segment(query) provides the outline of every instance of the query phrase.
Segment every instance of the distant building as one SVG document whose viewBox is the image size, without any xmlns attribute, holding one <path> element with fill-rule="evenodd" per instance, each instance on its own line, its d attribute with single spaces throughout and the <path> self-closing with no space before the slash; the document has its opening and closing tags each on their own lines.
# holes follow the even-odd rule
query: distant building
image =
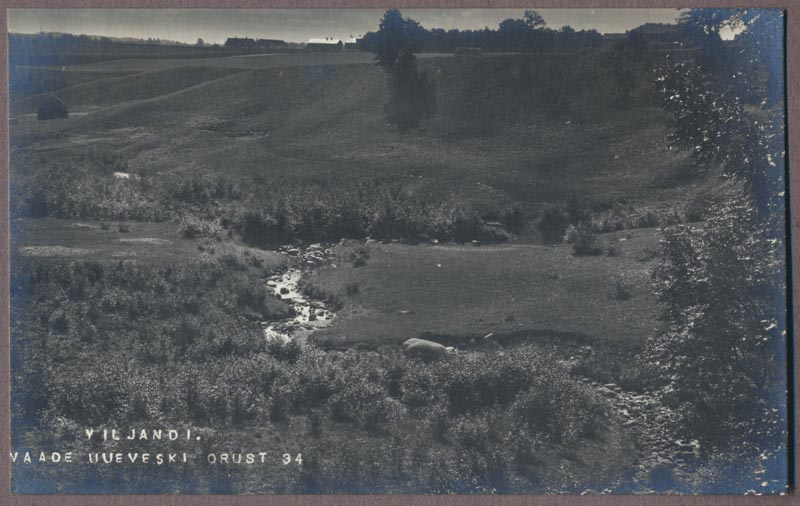
<svg viewBox="0 0 800 506">
<path fill-rule="evenodd" d="M 340 51 L 344 49 L 344 44 L 341 40 L 328 37 L 324 38 L 313 38 L 309 40 L 306 46 L 308 51 L 329 52 Z"/>
<path fill-rule="evenodd" d="M 234 37 L 226 39 L 225 46 L 227 48 L 240 49 L 270 49 L 287 46 L 286 41 L 275 39 L 251 39 L 247 37 L 242 38 Z"/>
<path fill-rule="evenodd" d="M 359 49 L 358 48 L 358 44 L 361 38 L 359 37 L 352 37 L 351 35 L 351 37 L 345 40 L 344 43 L 344 49 L 351 50 Z"/>
</svg>

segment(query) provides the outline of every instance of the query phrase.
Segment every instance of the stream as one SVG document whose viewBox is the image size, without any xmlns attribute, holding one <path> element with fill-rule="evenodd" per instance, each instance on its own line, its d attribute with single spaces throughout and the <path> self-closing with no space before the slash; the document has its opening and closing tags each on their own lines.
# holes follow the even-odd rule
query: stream
<svg viewBox="0 0 800 506">
<path fill-rule="evenodd" d="M 268 342 L 283 342 L 296 341 L 304 344 L 309 335 L 318 329 L 330 326 L 334 321 L 335 316 L 329 304 L 323 301 L 310 299 L 301 290 L 298 285 L 301 278 L 306 272 L 330 262 L 332 255 L 332 250 L 319 244 L 313 244 L 304 249 L 290 246 L 281 247 L 278 251 L 287 255 L 291 258 L 289 268 L 282 272 L 271 276 L 267 280 L 267 286 L 277 298 L 292 306 L 294 312 L 294 316 L 282 320 L 262 322 L 265 337 Z"/>
</svg>

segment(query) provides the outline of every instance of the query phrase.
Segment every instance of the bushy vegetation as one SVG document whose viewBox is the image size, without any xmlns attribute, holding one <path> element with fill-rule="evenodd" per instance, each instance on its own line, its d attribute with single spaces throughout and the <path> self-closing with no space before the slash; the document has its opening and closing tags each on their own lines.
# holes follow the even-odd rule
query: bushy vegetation
<svg viewBox="0 0 800 506">
<path fill-rule="evenodd" d="M 558 30 L 546 27 L 544 20 L 535 10 L 525 10 L 520 18 L 511 18 L 503 20 L 496 29 L 463 30 L 455 29 L 445 30 L 440 28 L 426 29 L 415 22 L 408 35 L 413 41 L 418 51 L 453 53 L 459 48 L 479 48 L 485 51 L 496 52 L 568 51 L 600 47 L 603 37 L 595 30 L 575 30 L 568 25 Z M 381 31 L 366 33 L 359 43 L 359 47 L 368 51 L 374 51 L 384 43 Z"/>
<path fill-rule="evenodd" d="M 588 233 L 599 234 L 641 228 L 663 227 L 691 221 L 700 221 L 706 217 L 706 210 L 711 202 L 695 200 L 680 208 L 657 208 L 646 205 L 629 203 L 617 200 L 581 200 L 574 196 L 563 203 L 545 205 L 536 224 L 544 243 L 559 243 L 564 241 L 569 229 L 580 229 Z"/>
<path fill-rule="evenodd" d="M 425 201 L 413 195 L 398 184 L 366 182 L 329 186 L 314 184 L 288 184 L 274 185 L 267 182 L 235 182 L 224 177 L 132 176 L 129 180 L 95 176 L 106 167 L 87 160 L 88 173 L 74 168 L 65 171 L 53 164 L 33 168 L 28 176 L 19 169 L 13 183 L 15 208 L 11 210 L 15 216 L 52 217 L 106 220 L 179 221 L 182 235 L 188 238 L 204 237 L 219 238 L 227 231 L 238 234 L 245 243 L 256 246 L 274 246 L 298 240 L 313 242 L 336 242 L 343 238 L 397 239 L 414 243 L 431 239 L 461 241 L 478 240 L 488 242 L 504 241 L 511 236 L 509 230 L 521 230 L 521 217 L 513 209 L 503 214 L 500 226 L 487 223 L 476 210 L 454 196 L 442 201 Z"/>
<path fill-rule="evenodd" d="M 582 223 L 578 225 L 570 225 L 565 233 L 564 242 L 571 245 L 574 256 L 598 255 L 602 254 L 603 250 L 600 240 L 594 232 L 590 229 L 588 225 Z"/>
<path fill-rule="evenodd" d="M 659 263 L 654 272 L 658 297 L 664 304 L 664 319 L 670 323 L 669 329 L 649 342 L 646 352 L 664 380 L 664 400 L 680 408 L 684 427 L 707 444 L 741 460 L 759 455 L 765 461 L 786 462 L 786 325 L 784 189 L 785 163 L 782 104 L 771 93 L 769 81 L 761 78 L 766 68 L 773 79 L 781 73 L 772 68 L 774 61 L 781 61 L 782 46 L 775 37 L 764 36 L 764 29 L 780 25 L 781 12 L 761 10 L 715 10 L 701 9 L 682 16 L 682 25 L 707 40 L 706 51 L 721 51 L 720 26 L 728 25 L 744 27 L 742 51 L 720 74 L 710 58 L 702 65 L 664 65 L 657 80 L 665 108 L 674 114 L 675 124 L 671 139 L 675 146 L 690 150 L 697 165 L 707 171 L 718 170 L 736 182 L 720 204 L 711 205 L 703 227 L 678 226 L 667 229 L 659 253 Z M 747 104 L 753 94 L 761 97 L 757 111 Z M 786 470 L 774 465 L 777 481 L 785 480 Z"/>
<path fill-rule="evenodd" d="M 262 349 L 260 328 L 254 321 L 288 316 L 291 309 L 273 297 L 252 273 L 233 269 L 217 261 L 188 263 L 184 265 L 156 267 L 128 261 L 109 263 L 97 261 L 31 261 L 15 266 L 14 280 L 20 288 L 15 302 L 25 320 L 37 325 L 31 331 L 43 360 L 54 360 L 59 363 L 109 349 L 124 352 L 143 361 L 159 362 L 201 360 L 208 357 L 247 353 Z M 242 320 L 243 315 L 253 322 Z"/>
<path fill-rule="evenodd" d="M 358 239 L 369 237 L 376 239 L 400 239 L 412 243 L 434 239 L 465 242 L 474 239 L 491 242 L 502 241 L 510 236 L 505 230 L 488 225 L 476 211 L 455 200 L 432 202 L 421 201 L 409 195 L 396 186 L 365 184 L 345 188 L 333 189 L 316 186 L 304 188 L 275 199 L 257 211 L 246 211 L 240 216 L 233 218 L 234 225 L 247 243 L 258 245 L 275 244 L 295 237 L 309 242 L 336 241 L 343 238 Z"/>
<path fill-rule="evenodd" d="M 388 76 L 390 97 L 384 107 L 387 121 L 402 132 L 419 126 L 423 118 L 433 115 L 436 110 L 436 84 L 428 73 L 418 71 L 415 52 L 420 52 L 419 35 L 425 31 L 417 22 L 409 18 L 404 18 L 397 9 L 389 9 L 385 14 L 379 25 L 379 31 L 370 37 L 371 45 L 376 55 L 376 59 Z"/>
<path fill-rule="evenodd" d="M 472 482 L 448 485 L 454 490 L 473 492 L 500 486 L 514 473 L 513 459 L 529 463 L 534 454 L 557 444 L 575 445 L 604 427 L 602 403 L 591 391 L 534 345 L 522 345 L 510 352 L 458 354 L 436 364 L 406 358 L 398 347 L 377 352 L 316 350 L 291 343 L 267 342 L 255 321 L 286 316 L 287 310 L 246 273 L 217 262 L 155 268 L 129 262 L 112 263 L 40 261 L 18 265 L 14 274 L 14 413 L 30 427 L 127 425 L 146 422 L 169 423 L 193 427 L 226 426 L 233 429 L 269 425 L 288 428 L 289 421 L 306 417 L 316 445 L 335 445 L 339 425 L 390 441 L 404 454 L 417 451 L 422 440 L 441 448 L 450 477 L 466 471 Z M 423 454 L 415 460 L 385 461 L 392 456 L 382 457 L 383 477 L 397 485 L 435 464 L 436 454 Z M 316 475 L 317 485 L 330 490 L 342 490 L 331 470 Z M 466 450 L 471 462 L 467 469 L 456 468 L 450 454 Z M 303 452 L 321 460 L 343 457 L 313 453 L 313 447 Z M 430 423 L 439 426 L 438 437 L 427 433 Z M 432 491 L 432 482 L 417 485 Z"/>
<path fill-rule="evenodd" d="M 667 229 L 660 253 L 660 262 L 655 271 L 660 298 L 665 304 L 665 318 L 672 323 L 672 329 L 651 343 L 650 353 L 664 373 L 677 378 L 670 400 L 684 405 L 685 421 L 693 431 L 719 443 L 750 428 L 755 414 L 765 409 L 765 394 L 784 381 L 776 364 L 785 359 L 784 351 L 772 343 L 783 340 L 776 304 L 780 304 L 780 291 L 781 253 L 765 231 L 754 226 L 754 212 L 740 197 L 718 209 L 703 229 L 684 226 Z M 716 429 L 707 433 L 709 425 Z M 759 416 L 759 423 L 766 421 Z"/>
<path fill-rule="evenodd" d="M 15 205 L 11 212 L 18 216 L 71 218 L 105 220 L 130 220 L 155 222 L 195 218 L 212 219 L 222 214 L 222 206 L 244 197 L 240 185 L 224 177 L 181 177 L 177 176 L 145 177 L 132 173 L 128 179 L 112 177 L 112 172 L 124 167 L 119 158 L 108 154 L 91 152 L 83 158 L 64 164 L 38 159 L 17 161 L 12 177 Z"/>
</svg>

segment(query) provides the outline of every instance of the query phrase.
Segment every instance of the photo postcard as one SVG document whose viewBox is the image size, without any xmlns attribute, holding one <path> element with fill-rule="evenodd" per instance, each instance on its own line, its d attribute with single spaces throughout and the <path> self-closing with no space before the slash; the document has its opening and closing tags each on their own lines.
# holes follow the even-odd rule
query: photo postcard
<svg viewBox="0 0 800 506">
<path fill-rule="evenodd" d="M 8 9 L 8 136 L 11 446 L 0 462 L 11 474 L 11 494 L 687 494 L 786 495 L 793 489 L 790 292 L 784 10 L 763 8 L 615 9 Z"/>
</svg>

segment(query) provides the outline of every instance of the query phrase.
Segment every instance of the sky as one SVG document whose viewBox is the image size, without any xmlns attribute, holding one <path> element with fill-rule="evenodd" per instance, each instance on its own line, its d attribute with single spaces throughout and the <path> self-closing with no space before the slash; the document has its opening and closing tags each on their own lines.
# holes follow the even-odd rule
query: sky
<svg viewBox="0 0 800 506">
<path fill-rule="evenodd" d="M 262 9 L 255 10 L 227 9 L 9 9 L 8 32 L 24 33 L 59 32 L 116 37 L 156 38 L 195 43 L 200 37 L 207 43 L 223 43 L 228 37 L 237 36 L 242 37 L 280 39 L 290 42 L 306 42 L 309 38 L 332 37 L 341 39 L 376 30 L 383 13 L 382 9 Z M 538 9 L 548 26 L 556 29 L 568 24 L 575 29 L 595 29 L 602 33 L 621 33 L 647 22 L 674 23 L 678 13 L 678 9 Z M 418 21 L 426 28 L 461 29 L 497 28 L 500 21 L 510 18 L 521 18 L 525 8 L 513 9 L 404 9 L 403 14 Z"/>
</svg>

